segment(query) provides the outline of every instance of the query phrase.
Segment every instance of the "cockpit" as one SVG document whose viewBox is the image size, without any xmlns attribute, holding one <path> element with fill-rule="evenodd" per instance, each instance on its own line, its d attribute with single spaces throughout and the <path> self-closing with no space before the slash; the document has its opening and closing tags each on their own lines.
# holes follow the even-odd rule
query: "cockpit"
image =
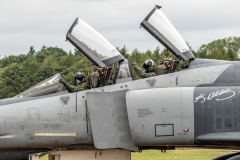
<svg viewBox="0 0 240 160">
<path fill-rule="evenodd" d="M 94 29 L 82 20 L 80 18 L 76 18 L 74 22 L 67 33 L 66 38 L 72 44 L 91 61 L 94 65 L 98 66 L 97 72 L 99 73 L 100 82 L 101 86 L 118 83 L 125 82 L 133 80 L 128 60 L 123 57 L 113 45 Z M 105 81 L 111 82 L 109 83 Z"/>
<path fill-rule="evenodd" d="M 128 60 L 123 57 L 113 45 L 108 42 L 105 38 L 94 29 L 82 20 L 80 18 L 76 18 L 74 22 L 68 31 L 66 36 L 66 40 L 67 40 L 73 45 L 91 61 L 96 66 L 95 71 L 99 73 L 98 78 L 101 82 L 96 86 L 98 87 L 131 81 L 133 80 L 130 66 Z M 155 38 L 170 51 L 181 61 L 190 60 L 195 58 L 193 54 L 185 42 L 177 31 L 171 23 L 166 17 L 161 10 L 161 6 L 155 6 L 153 9 L 141 23 L 141 26 L 145 29 Z M 59 79 L 61 79 L 61 74 L 57 74 L 19 94 L 15 98 L 32 97 L 41 96 L 66 90 L 63 84 L 59 83 Z M 161 66 L 157 69 L 158 75 L 165 73 L 170 73 L 175 72 L 176 68 L 175 66 L 179 64 L 179 60 L 167 59 L 158 61 Z M 91 81 L 92 84 L 96 82 Z"/>
</svg>

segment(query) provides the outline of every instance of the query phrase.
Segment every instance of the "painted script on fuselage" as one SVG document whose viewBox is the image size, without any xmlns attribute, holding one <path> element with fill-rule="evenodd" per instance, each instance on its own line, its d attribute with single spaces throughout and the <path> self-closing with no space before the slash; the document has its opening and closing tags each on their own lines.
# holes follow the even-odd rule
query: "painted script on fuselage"
<svg viewBox="0 0 240 160">
<path fill-rule="evenodd" d="M 195 102 L 198 102 L 196 101 L 201 100 L 201 103 L 203 103 L 207 100 L 210 100 L 215 97 L 219 97 L 221 95 L 227 95 L 223 98 L 217 98 L 216 101 L 220 101 L 228 99 L 234 96 L 235 96 L 235 91 L 233 91 L 229 88 L 226 89 L 218 90 L 215 92 L 210 93 L 207 97 L 205 94 L 201 93 L 199 96 L 195 97 Z"/>
</svg>

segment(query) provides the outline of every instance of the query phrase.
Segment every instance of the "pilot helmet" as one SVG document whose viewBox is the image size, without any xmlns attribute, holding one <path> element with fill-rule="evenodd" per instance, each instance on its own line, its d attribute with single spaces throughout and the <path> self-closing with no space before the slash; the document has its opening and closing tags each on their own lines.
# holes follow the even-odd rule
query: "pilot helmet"
<svg viewBox="0 0 240 160">
<path fill-rule="evenodd" d="M 83 83 L 86 82 L 86 77 L 84 73 L 82 72 L 77 72 L 75 75 L 75 79 L 76 85 L 79 85 L 79 83 Z"/>
<path fill-rule="evenodd" d="M 154 70 L 154 61 L 150 59 L 148 59 L 144 61 L 143 66 L 144 71 L 148 73 L 149 72 L 153 72 Z"/>
</svg>

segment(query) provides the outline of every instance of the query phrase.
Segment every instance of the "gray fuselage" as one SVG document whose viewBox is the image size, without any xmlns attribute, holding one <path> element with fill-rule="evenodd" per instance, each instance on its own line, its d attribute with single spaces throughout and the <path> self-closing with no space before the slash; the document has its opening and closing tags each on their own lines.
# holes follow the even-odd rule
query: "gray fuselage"
<svg viewBox="0 0 240 160">
<path fill-rule="evenodd" d="M 91 115 L 95 115 L 92 107 L 98 107 L 98 104 L 106 100 L 97 98 L 89 99 L 87 93 L 97 92 L 98 94 L 105 93 L 113 93 L 119 91 L 126 91 L 125 98 L 121 99 L 126 105 L 127 122 L 130 129 L 130 134 L 135 147 L 148 146 L 175 145 L 192 145 L 198 143 L 195 137 L 216 131 L 223 130 L 228 131 L 224 125 L 225 121 L 229 121 L 232 130 L 239 130 L 239 126 L 234 128 L 234 124 L 238 119 L 237 115 L 232 119 L 227 118 L 226 113 L 218 111 L 214 110 L 215 101 L 221 103 L 234 103 L 230 99 L 238 101 L 238 85 L 240 82 L 240 62 L 236 62 L 196 59 L 190 63 L 189 69 L 185 69 L 179 72 L 126 82 L 84 91 L 72 93 L 65 91 L 44 96 L 31 98 L 11 98 L 0 101 L 0 148 L 4 149 L 25 148 L 50 148 L 73 145 L 83 146 L 96 144 L 95 140 L 99 135 L 96 130 L 91 127 Z M 208 100 L 208 94 L 223 90 L 222 89 L 231 90 L 226 93 L 214 97 Z M 87 109 L 89 101 L 94 102 L 95 106 L 90 106 L 90 111 Z M 216 98 L 223 98 L 231 98 L 221 101 L 216 101 Z M 115 95 L 115 101 L 109 102 L 113 104 L 118 101 Z M 101 113 L 98 117 L 108 117 Z M 225 119 L 221 120 L 218 119 L 225 115 Z M 201 98 L 201 93 L 206 96 Z M 235 92 L 234 97 L 230 97 Z M 103 144 L 99 144 L 99 149 Z M 225 112 L 229 110 L 225 108 Z M 104 132 L 98 131 L 102 134 Z"/>
</svg>

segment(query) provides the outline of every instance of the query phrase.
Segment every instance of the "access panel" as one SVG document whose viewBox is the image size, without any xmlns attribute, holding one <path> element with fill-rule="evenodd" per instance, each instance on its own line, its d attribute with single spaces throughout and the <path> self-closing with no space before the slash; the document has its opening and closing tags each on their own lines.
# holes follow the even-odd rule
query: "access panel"
<svg viewBox="0 0 240 160">
<path fill-rule="evenodd" d="M 175 88 L 173 87 L 171 88 L 159 88 L 128 91 L 126 95 L 127 111 L 129 119 L 130 127 L 134 143 L 137 147 L 146 146 L 174 145 L 189 145 L 194 143 L 194 114 L 193 97 L 193 93 L 194 87 L 179 87 Z"/>
<path fill-rule="evenodd" d="M 87 106 L 89 111 L 91 126 L 93 134 L 94 144 L 96 148 L 101 149 L 120 148 L 134 151 L 138 151 L 138 148 L 134 145 L 129 127 L 129 123 L 126 106 L 126 98 L 125 96 L 127 91 L 107 92 L 91 92 L 87 93 Z"/>
</svg>

